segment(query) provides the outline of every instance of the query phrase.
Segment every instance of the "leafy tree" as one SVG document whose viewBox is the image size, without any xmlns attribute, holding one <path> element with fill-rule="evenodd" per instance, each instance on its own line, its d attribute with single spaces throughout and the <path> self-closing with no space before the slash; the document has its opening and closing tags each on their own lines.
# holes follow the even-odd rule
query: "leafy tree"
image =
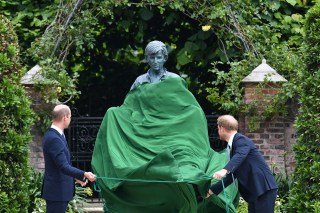
<svg viewBox="0 0 320 213">
<path fill-rule="evenodd" d="M 17 37 L 9 20 L 0 14 L 0 103 L 0 164 L 0 169 L 1 173 L 0 182 L 0 202 L 1 212 L 27 212 L 29 204 L 29 194 L 28 183 L 30 178 L 29 155 L 28 145 L 31 138 L 30 132 L 34 117 L 30 101 L 23 87 L 20 83 L 20 78 L 23 71 L 19 62 L 19 47 Z"/>
<path fill-rule="evenodd" d="M 99 18 L 99 23 L 107 23 L 105 24 L 99 24 L 96 29 L 97 33 L 95 36 L 95 46 L 91 51 L 86 43 L 83 46 L 84 50 L 79 53 L 75 52 L 71 52 L 68 63 L 72 70 L 79 72 L 79 88 L 82 92 L 81 100 L 77 101 L 77 105 L 82 107 L 83 111 L 96 115 L 103 115 L 108 107 L 121 104 L 135 78 L 147 70 L 147 64 L 141 62 L 144 57 L 144 48 L 149 41 L 156 39 L 164 41 L 168 46 L 170 50 L 169 60 L 165 66 L 170 70 L 186 76 L 190 83 L 190 88 L 195 91 L 201 79 L 210 78 L 210 73 L 206 73 L 206 69 L 210 64 L 210 57 L 214 57 L 209 48 L 214 42 L 214 35 L 212 38 L 212 32 L 203 32 L 197 23 L 193 20 L 181 13 L 180 14 L 168 8 L 160 14 L 160 10 L 155 7 L 143 8 L 132 6 L 127 11 L 122 7 L 115 7 L 113 10 L 113 17 L 111 21 L 109 16 Z M 191 61 L 185 57 L 190 54 L 198 58 Z M 205 95 L 203 95 L 202 100 L 205 100 Z M 81 54 L 81 58 L 76 56 Z M 197 82 L 192 80 L 197 78 Z M 198 95 L 199 100 L 202 95 Z"/>
<path fill-rule="evenodd" d="M 19 44 L 23 53 L 30 47 L 30 45 L 37 37 L 41 37 L 45 29 L 52 21 L 58 6 L 58 1 L 32 0 L 26 0 L 22 1 L 18 0 L 4 1 L 6 0 L 0 0 L 0 14 L 5 15 L 11 22 L 14 27 L 19 39 Z M 22 58 L 25 63 L 25 53 Z"/>
<path fill-rule="evenodd" d="M 296 77 L 296 73 L 305 68 L 302 62 L 302 54 L 301 47 L 303 42 L 304 30 L 305 14 L 314 3 L 310 2 L 290 1 L 270 1 L 225 1 L 226 18 L 222 25 L 224 30 L 220 30 L 221 38 L 225 38 L 226 50 L 231 50 L 237 53 L 232 55 L 227 62 L 219 61 L 215 62 L 210 70 L 217 76 L 216 80 L 212 82 L 212 87 L 205 88 L 209 93 L 208 98 L 212 103 L 217 105 L 221 109 L 236 114 L 240 112 L 249 113 L 251 116 L 251 123 L 278 115 L 282 115 L 288 113 L 287 105 L 288 99 L 296 98 L 297 92 Z M 255 102 L 248 104 L 244 103 L 242 79 L 252 71 L 256 66 L 260 64 L 263 58 L 267 58 L 267 63 L 277 70 L 279 74 L 285 77 L 288 81 L 283 86 L 279 94 L 266 104 L 262 106 Z M 262 114 L 258 114 L 257 108 L 263 109 Z M 259 86 L 263 86 L 264 82 Z"/>
<path fill-rule="evenodd" d="M 176 71 L 187 79 L 190 88 L 204 107 L 208 113 L 214 109 L 218 109 L 230 112 L 241 111 L 247 111 L 253 107 L 244 105 L 240 81 L 257 65 L 261 62 L 262 58 L 266 58 L 268 63 L 289 80 L 294 78 L 296 70 L 303 69 L 300 62 L 301 54 L 300 48 L 303 33 L 304 14 L 315 1 L 288 0 L 284 1 L 276 0 L 261 1 L 225 0 L 200 1 L 144 0 L 137 3 L 124 0 L 84 1 L 56 1 L 49 3 L 38 0 L 33 9 L 40 12 L 40 5 L 44 8 L 45 18 L 35 12 L 33 18 L 28 19 L 32 6 L 31 1 L 24 1 L 21 7 L 13 8 L 18 2 L 8 3 L 4 1 L 4 11 L 10 14 L 18 14 L 16 23 L 22 23 L 26 26 L 33 26 L 28 30 L 35 35 L 43 32 L 46 24 L 54 19 L 40 39 L 35 39 L 28 55 L 33 58 L 28 60 L 28 64 L 32 65 L 38 62 L 43 68 L 43 75 L 56 85 L 52 93 L 44 92 L 49 100 L 59 99 L 61 101 L 78 98 L 79 90 L 83 93 L 77 105 L 84 106 L 89 113 L 93 114 L 100 111 L 100 116 L 103 110 L 112 105 L 119 105 L 135 77 L 146 70 L 146 66 L 140 62 L 143 58 L 143 49 L 147 42 L 154 39 L 164 40 L 172 49 L 167 66 L 171 71 Z M 289 81 L 278 100 L 281 104 L 275 103 L 274 106 L 283 106 L 288 97 L 293 97 L 295 85 Z M 36 25 L 29 24 L 28 20 L 40 24 Z M 268 112 L 277 111 L 279 107 L 273 111 L 271 106 Z M 206 95 L 211 104 L 205 101 Z M 25 35 L 23 30 L 19 35 Z M 90 109 L 87 104 L 91 102 Z M 283 108 L 278 111 L 283 113 Z M 118 83 L 121 78 L 122 84 Z"/>
</svg>

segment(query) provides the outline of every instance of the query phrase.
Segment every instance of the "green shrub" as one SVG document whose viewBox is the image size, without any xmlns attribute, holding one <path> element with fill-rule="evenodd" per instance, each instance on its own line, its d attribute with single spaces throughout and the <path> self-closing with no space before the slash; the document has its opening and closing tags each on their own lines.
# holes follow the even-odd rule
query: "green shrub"
<svg viewBox="0 0 320 213">
<path fill-rule="evenodd" d="M 248 204 L 241 196 L 240 198 L 239 205 L 237 209 L 237 213 L 247 213 L 248 211 Z M 279 213 L 286 212 L 282 210 L 284 200 L 283 200 L 279 197 L 277 197 L 275 204 L 275 206 L 274 213 Z"/>
<path fill-rule="evenodd" d="M 248 203 L 241 197 L 240 196 L 239 205 L 237 209 L 237 213 L 247 213 L 248 211 Z"/>
<path fill-rule="evenodd" d="M 278 186 L 278 191 L 277 193 L 278 197 L 277 201 L 279 201 L 280 202 L 282 207 L 280 208 L 282 209 L 284 208 L 284 204 L 287 203 L 288 198 L 289 194 L 289 191 L 291 187 L 292 182 L 292 178 L 291 176 L 287 176 L 283 174 L 279 173 L 280 174 L 276 174 L 275 176 Z"/>
<path fill-rule="evenodd" d="M 18 58 L 19 48 L 16 36 L 9 21 L 4 16 L 0 16 L 0 48 L 1 52 L 0 57 L 0 141 L 0 202 L 1 212 L 8 212 L 12 213 L 19 212 L 27 212 L 29 204 L 29 193 L 28 185 L 30 176 L 29 159 L 29 151 L 28 146 L 31 137 L 30 132 L 33 121 L 34 114 L 31 108 L 31 104 L 23 87 L 19 81 L 22 74 L 22 70 Z"/>
<path fill-rule="evenodd" d="M 36 212 L 41 212 L 41 209 L 44 209 L 45 205 L 45 202 L 41 200 L 41 192 L 42 188 L 43 176 L 44 176 L 42 172 L 39 172 L 33 169 L 32 170 L 31 176 L 30 178 L 29 191 L 30 205 L 28 211 L 29 212 L 34 212 L 36 209 Z"/>
<path fill-rule="evenodd" d="M 286 208 L 288 212 L 315 212 L 320 200 L 320 154 L 320 148 L 319 144 L 320 140 L 320 133 L 319 129 L 320 121 L 320 112 L 319 108 L 320 104 L 320 66 L 319 68 L 320 60 L 320 4 L 317 4 L 307 12 L 305 28 L 306 30 L 304 55 L 306 63 L 307 69 L 298 74 L 298 82 L 295 84 L 299 86 L 299 101 L 301 106 L 295 123 L 298 137 L 294 149 L 296 156 L 296 167 L 294 173 L 292 187 L 290 191 Z"/>
</svg>

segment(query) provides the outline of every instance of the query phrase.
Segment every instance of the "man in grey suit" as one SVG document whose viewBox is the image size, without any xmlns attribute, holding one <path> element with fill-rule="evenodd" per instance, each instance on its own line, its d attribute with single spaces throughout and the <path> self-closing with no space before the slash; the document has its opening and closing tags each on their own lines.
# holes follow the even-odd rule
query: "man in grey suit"
<svg viewBox="0 0 320 213">
<path fill-rule="evenodd" d="M 214 173 L 213 178 L 222 180 L 209 188 L 208 196 L 215 194 L 219 194 L 223 189 L 223 183 L 225 187 L 231 184 L 236 178 L 238 181 L 238 189 L 241 195 L 248 203 L 248 213 L 273 213 L 277 194 L 277 189 L 278 187 L 275 179 L 271 171 L 264 158 L 251 139 L 237 132 L 238 130 L 238 122 L 232 115 L 223 115 L 218 118 L 218 131 L 220 139 L 228 143 L 228 147 L 230 152 L 230 160 L 223 169 Z"/>
<path fill-rule="evenodd" d="M 45 163 L 45 170 L 42 191 L 42 198 L 46 200 L 46 213 L 63 213 L 66 211 L 68 203 L 73 197 L 75 192 L 75 180 L 84 187 L 87 182 L 86 178 L 94 182 L 96 178 L 92 172 L 86 172 L 76 168 L 71 165 L 71 158 L 67 143 L 63 131 L 65 129 L 69 126 L 71 119 L 71 111 L 68 106 L 61 104 L 56 106 L 55 106 L 52 112 L 52 124 L 45 134 L 43 140 L 43 151 Z"/>
</svg>

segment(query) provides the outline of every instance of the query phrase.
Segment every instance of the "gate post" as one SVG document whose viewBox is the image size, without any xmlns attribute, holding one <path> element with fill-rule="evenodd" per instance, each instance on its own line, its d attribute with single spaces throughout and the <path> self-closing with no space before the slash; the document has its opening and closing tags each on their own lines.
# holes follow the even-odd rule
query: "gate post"
<svg viewBox="0 0 320 213">
<path fill-rule="evenodd" d="M 50 112 L 53 106 L 52 104 L 46 103 L 39 92 L 37 92 L 34 86 L 36 83 L 44 79 L 40 73 L 41 68 L 38 64 L 31 69 L 21 78 L 20 83 L 25 86 L 26 91 L 28 95 L 32 102 L 32 108 L 37 115 L 45 111 Z M 44 160 L 42 147 L 42 143 L 43 133 L 41 129 L 41 125 L 35 124 L 32 128 L 31 133 L 32 137 L 31 141 L 29 145 L 30 153 L 30 166 L 39 171 L 44 171 Z"/>
<path fill-rule="evenodd" d="M 276 117 L 271 120 L 260 120 L 259 118 L 255 126 L 257 127 L 255 131 L 250 131 L 249 126 L 249 121 L 251 117 L 249 114 L 239 114 L 239 129 L 254 141 L 257 146 L 264 156 L 269 165 L 273 170 L 274 172 L 279 173 L 287 174 L 293 171 L 294 160 L 292 146 L 295 142 L 295 138 L 292 136 L 295 134 L 295 130 L 293 126 L 294 117 L 293 115 Z M 267 104 L 266 100 L 270 100 L 274 95 L 278 94 L 281 88 L 281 83 L 288 81 L 280 75 L 271 67 L 267 64 L 265 59 L 263 59 L 262 63 L 257 67 L 247 76 L 242 81 L 245 88 L 245 93 L 244 95 L 245 103 L 248 104 L 254 101 L 256 102 L 258 106 L 263 106 L 263 104 Z M 257 110 L 258 114 L 262 113 L 263 109 L 258 107 Z M 267 82 L 262 86 L 261 82 Z"/>
</svg>

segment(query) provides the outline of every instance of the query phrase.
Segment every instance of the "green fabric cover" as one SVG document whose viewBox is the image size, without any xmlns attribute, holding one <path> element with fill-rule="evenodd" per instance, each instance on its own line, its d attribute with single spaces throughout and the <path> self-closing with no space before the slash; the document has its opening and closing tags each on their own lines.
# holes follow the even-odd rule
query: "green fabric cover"
<svg viewBox="0 0 320 213">
<path fill-rule="evenodd" d="M 234 186 L 230 186 L 218 196 L 214 195 L 205 200 L 197 201 L 198 197 L 205 197 L 210 185 L 217 181 L 210 178 L 214 172 L 222 168 L 226 163 L 227 156 L 225 151 L 218 153 L 211 149 L 209 143 L 206 116 L 192 94 L 187 88 L 185 82 L 182 78 L 168 78 L 158 83 L 144 84 L 128 93 L 123 104 L 119 107 L 108 108 L 97 136 L 92 159 L 92 167 L 94 172 L 98 177 L 96 183 L 101 190 L 101 195 L 104 199 L 106 212 L 123 213 L 165 213 L 172 212 L 176 213 L 211 212 L 226 212 L 226 205 L 229 213 L 236 212 L 235 207 L 238 201 L 238 193 Z M 120 178 L 125 179 L 120 181 L 111 178 Z"/>
</svg>

